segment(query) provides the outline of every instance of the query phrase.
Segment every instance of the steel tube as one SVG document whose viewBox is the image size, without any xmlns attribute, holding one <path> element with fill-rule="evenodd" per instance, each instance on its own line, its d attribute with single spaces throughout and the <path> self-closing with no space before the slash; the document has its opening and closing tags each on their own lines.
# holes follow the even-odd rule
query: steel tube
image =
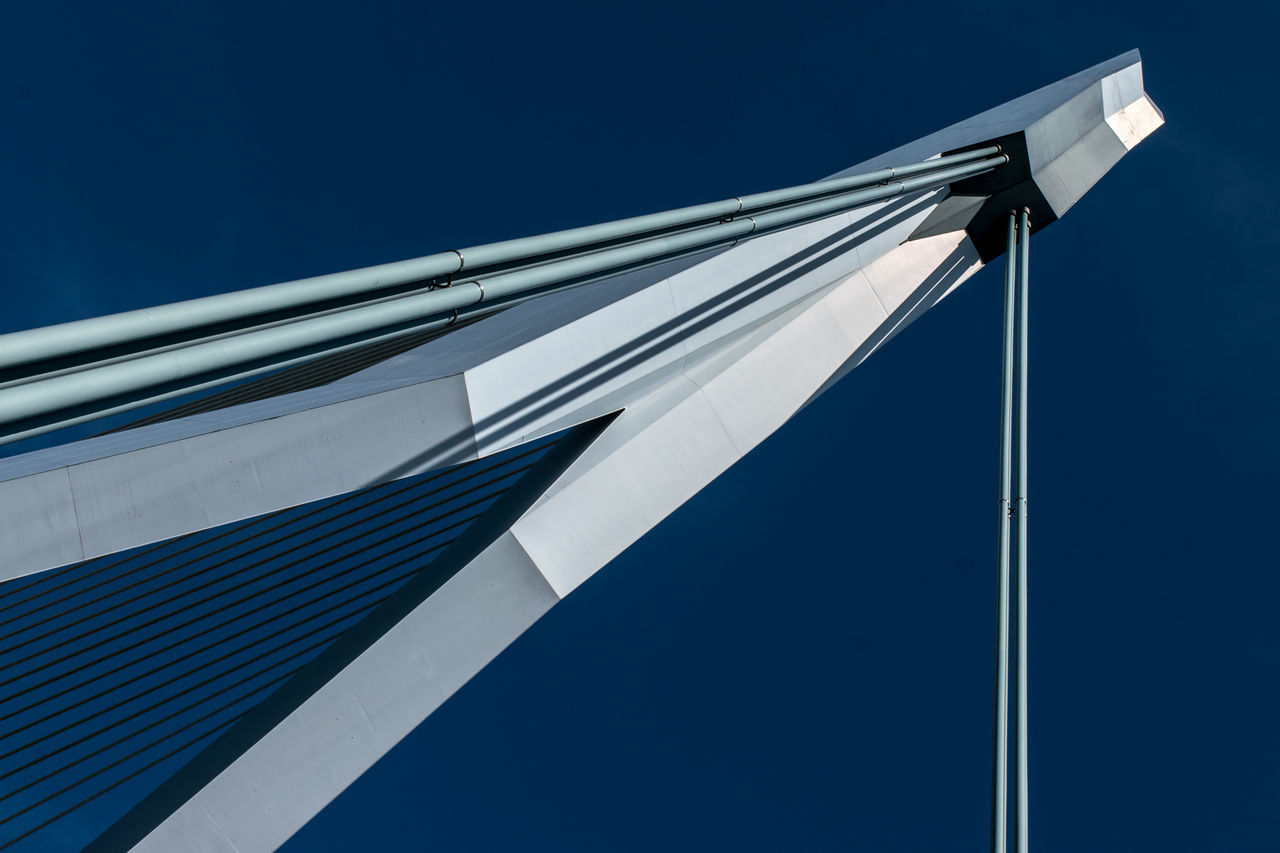
<svg viewBox="0 0 1280 853">
<path fill-rule="evenodd" d="M 999 533 L 997 632 L 994 723 L 991 853 L 1006 853 L 1007 814 L 1008 657 L 1009 649 L 1010 560 L 1010 512 L 1012 493 L 1011 456 L 1012 450 L 1013 380 L 1016 218 L 1010 211 L 1006 247 L 1007 258 L 1005 280 L 1000 463 Z"/>
<path fill-rule="evenodd" d="M 0 370 L 155 337 L 245 319 L 258 315 L 445 277 L 464 270 L 517 262 L 548 254 L 580 249 L 663 230 L 732 217 L 749 209 L 743 198 L 736 198 L 621 220 L 435 254 L 419 258 L 211 296 L 0 336 Z M 935 172 L 956 164 L 979 161 L 999 151 L 994 146 L 924 162 L 749 196 L 751 209 L 822 196 L 906 176 Z"/>
<path fill-rule="evenodd" d="M 748 213 L 783 204 L 788 204 L 871 185 L 893 181 L 939 171 L 963 164 L 998 155 L 1000 151 L 999 146 L 990 146 L 958 154 L 937 158 L 906 166 L 889 168 L 866 174 L 834 179 L 749 195 L 741 197 L 743 213 Z"/>
<path fill-rule="evenodd" d="M 7 334 L 0 337 L 0 370 L 127 342 L 206 326 L 279 310 L 297 305 L 310 304 L 355 293 L 448 275 L 461 267 L 456 253 L 446 252 L 415 259 L 244 290 Z"/>
<path fill-rule="evenodd" d="M 480 302 L 482 291 L 475 284 L 439 290 L 257 332 L 251 332 L 159 354 L 36 381 L 6 389 L 0 397 L 0 423 L 9 423 L 81 404 L 145 390 L 217 370 L 342 338 L 382 329 L 418 317 L 426 317 Z"/>
<path fill-rule="evenodd" d="M 321 357 L 337 354 L 409 334 L 437 329 L 449 325 L 453 320 L 449 318 L 438 318 L 405 328 L 399 328 L 374 337 L 363 336 L 352 342 L 332 342 L 322 346 L 302 350 L 282 360 L 274 358 L 259 364 L 238 364 L 226 369 L 203 374 L 195 383 L 175 383 L 175 387 L 151 387 L 144 395 L 131 398 L 122 403 L 112 403 L 108 400 L 99 405 L 86 404 L 83 410 L 62 410 L 26 419 L 14 429 L 0 434 L 0 446 L 173 399 L 304 363 Z"/>
<path fill-rule="evenodd" d="M 297 317 L 273 320 L 261 323 L 255 323 L 252 327 L 205 335 L 196 336 L 184 341 L 149 347 L 141 351 L 101 358 L 90 363 L 58 368 L 51 368 L 28 376 L 0 381 L 0 406 L 4 398 L 5 389 L 34 382 L 47 380 L 59 376 L 80 372 L 90 368 L 95 368 L 128 361 L 144 356 L 150 356 L 178 350 L 197 344 L 226 339 L 249 332 L 257 332 L 323 316 L 337 314 L 355 307 L 362 307 L 389 301 L 429 290 L 431 286 L 424 286 L 419 289 L 406 293 L 369 299 L 353 306 L 320 310 Z"/>
<path fill-rule="evenodd" d="M 760 230 L 771 230 L 781 227 L 789 227 L 876 201 L 965 178 L 1008 162 L 1008 155 L 1001 155 L 978 162 L 950 168 L 939 172 L 908 179 L 904 181 L 892 181 L 885 185 L 847 193 L 837 196 L 752 216 Z M 985 164 L 985 169 L 976 168 Z"/>
<path fill-rule="evenodd" d="M 1016 584 L 1017 588 L 1016 630 L 1017 688 L 1016 722 L 1017 730 L 1015 773 L 1016 785 L 1016 853 L 1029 853 L 1028 728 L 1028 605 L 1027 560 L 1028 364 L 1028 336 L 1029 242 L 1030 231 L 1029 212 L 1025 207 L 1020 214 L 1018 258 L 1019 274 L 1018 433 L 1017 540 Z"/>
<path fill-rule="evenodd" d="M 907 192 L 941 184 L 995 168 L 1009 159 L 1001 155 L 950 169 L 771 213 L 760 219 L 745 217 L 698 229 L 462 283 L 259 330 L 252 330 L 168 351 L 31 381 L 5 389 L 0 394 L 0 424 L 8 424 L 135 393 L 141 401 L 156 402 L 149 389 L 180 384 L 188 376 L 193 380 L 188 389 L 211 387 L 202 377 L 300 350 L 319 347 L 329 341 L 379 335 L 389 328 L 459 311 L 483 302 L 494 302 L 566 281 L 611 273 L 689 252 L 731 244 L 753 233 L 777 230 Z M 146 403 L 125 400 L 103 408 L 117 413 Z M 33 434 L 25 428 L 19 428 L 22 436 Z M 233 380 L 223 377 L 216 384 Z"/>
<path fill-rule="evenodd" d="M 751 218 L 742 218 L 718 224 L 710 228 L 651 240 L 619 248 L 606 250 L 557 262 L 469 282 L 482 287 L 486 301 L 502 298 L 548 285 L 562 280 L 578 278 L 629 265 L 694 249 L 734 242 L 753 232 L 756 226 Z"/>
</svg>

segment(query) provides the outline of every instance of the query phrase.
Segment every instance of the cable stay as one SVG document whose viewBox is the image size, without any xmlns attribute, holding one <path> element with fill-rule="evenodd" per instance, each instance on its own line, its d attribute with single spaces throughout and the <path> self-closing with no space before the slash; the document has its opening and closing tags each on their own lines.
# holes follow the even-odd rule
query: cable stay
<svg viewBox="0 0 1280 853">
<path fill-rule="evenodd" d="M 436 254 L 416 259 L 234 292 L 0 336 L 0 445 L 357 348 L 447 327 L 541 296 L 588 284 L 632 270 L 720 248 L 905 194 L 936 189 L 995 170 L 1010 160 L 997 146 L 989 146 L 922 162 L 622 220 Z"/>
</svg>

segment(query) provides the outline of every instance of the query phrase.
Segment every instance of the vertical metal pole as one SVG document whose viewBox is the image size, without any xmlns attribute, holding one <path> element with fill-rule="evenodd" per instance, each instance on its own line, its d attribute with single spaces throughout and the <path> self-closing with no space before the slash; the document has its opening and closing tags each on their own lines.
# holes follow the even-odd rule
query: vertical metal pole
<svg viewBox="0 0 1280 853">
<path fill-rule="evenodd" d="M 1017 548 L 1016 583 L 1017 587 L 1016 624 L 1017 695 L 1016 722 L 1016 853 L 1029 853 L 1028 750 L 1028 589 L 1027 578 L 1028 388 L 1028 303 L 1030 222 L 1028 209 L 1024 208 L 1020 215 L 1018 243 L 1019 280 L 1019 333 L 1018 378 L 1019 388 L 1018 427 Z"/>
<path fill-rule="evenodd" d="M 1008 679 L 1010 578 L 1010 523 L 1012 492 L 1011 462 L 1012 447 L 1014 310 L 1016 267 L 1015 248 L 1017 217 L 1011 210 L 1008 224 L 1005 293 L 1001 430 L 1001 463 L 999 511 L 999 549 L 997 635 L 995 692 L 991 848 L 992 853 L 1005 853 L 1007 826 L 1007 787 Z"/>
</svg>

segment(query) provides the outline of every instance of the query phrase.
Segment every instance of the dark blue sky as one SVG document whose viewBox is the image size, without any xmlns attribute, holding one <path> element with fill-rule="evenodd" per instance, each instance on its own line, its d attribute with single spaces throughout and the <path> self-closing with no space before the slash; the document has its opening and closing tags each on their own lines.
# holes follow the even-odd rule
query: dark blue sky
<svg viewBox="0 0 1280 853">
<path fill-rule="evenodd" d="M 1276 548 L 1280 345 L 1278 341 L 1276 18 L 1230 5 L 1051 3 L 992 6 L 789 3 L 508 6 L 501 4 L 45 3 L 14 6 L 0 36 L 0 276 L 8 331 L 799 183 L 822 176 L 1131 48 L 1143 50 L 1149 91 L 1169 121 L 1034 243 L 1032 262 L 1032 793 L 1034 842 L 1039 851 L 1268 849 L 1280 833 L 1280 760 Z M 551 612 L 286 846 L 288 853 L 359 850 L 984 850 L 987 840 L 999 377 L 1000 272 L 986 269 Z"/>
</svg>

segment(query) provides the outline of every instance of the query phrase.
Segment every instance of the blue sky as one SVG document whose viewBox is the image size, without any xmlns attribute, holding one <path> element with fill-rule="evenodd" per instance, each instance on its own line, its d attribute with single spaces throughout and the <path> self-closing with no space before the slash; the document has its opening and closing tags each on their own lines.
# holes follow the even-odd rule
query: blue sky
<svg viewBox="0 0 1280 853">
<path fill-rule="evenodd" d="M 0 40 L 0 272 L 8 331 L 799 183 L 830 173 L 1129 49 L 1143 50 L 1148 90 L 1169 121 L 1035 242 L 1032 260 L 1032 796 L 1037 850 L 1261 849 L 1280 833 L 1276 622 L 1277 336 L 1276 18 L 1247 6 L 1097 3 L 859 8 L 856 4 L 433 5 L 428 4 L 42 3 L 11 10 Z M 551 612 L 289 843 L 284 850 L 983 850 L 987 840 L 999 379 L 1000 272 L 986 269 Z"/>
</svg>

